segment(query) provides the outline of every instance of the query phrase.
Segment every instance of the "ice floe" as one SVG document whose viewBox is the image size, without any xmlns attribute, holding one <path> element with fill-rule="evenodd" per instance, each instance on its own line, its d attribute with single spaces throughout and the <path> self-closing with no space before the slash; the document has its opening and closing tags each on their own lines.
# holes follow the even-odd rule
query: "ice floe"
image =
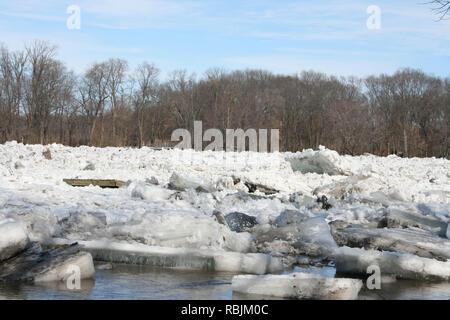
<svg viewBox="0 0 450 320">
<path fill-rule="evenodd" d="M 351 300 L 356 299 L 363 285 L 362 280 L 342 278 L 326 278 L 316 274 L 304 273 L 294 273 L 287 275 L 275 275 L 259 276 L 241 275 L 233 277 L 232 282 L 232 290 L 236 292 L 253 295 L 260 295 L 299 299 L 310 299 Z"/>
<path fill-rule="evenodd" d="M 421 257 L 437 259 L 443 261 L 450 259 L 450 242 L 448 239 L 439 237 L 434 234 L 421 231 L 416 231 L 404 229 L 381 229 L 356 226 L 339 226 L 339 223 L 332 223 L 332 233 L 335 240 L 340 246 L 344 246 L 395 252 L 410 253 Z"/>
<path fill-rule="evenodd" d="M 0 263 L 0 282 L 26 282 L 39 283 L 46 282 L 67 281 L 72 276 L 76 277 L 80 280 L 85 279 L 92 278 L 95 272 L 92 255 L 81 250 L 77 244 L 72 244 L 53 247 L 46 249 L 37 243 L 32 243 L 26 250 L 19 253 L 7 260 Z"/>
<path fill-rule="evenodd" d="M 262 274 L 278 272 L 283 270 L 283 266 L 280 260 L 269 255 L 257 253 L 243 253 L 212 250 L 205 250 L 182 248 L 171 248 L 136 244 L 116 243 L 108 241 L 79 241 L 78 244 L 86 251 L 90 252 L 96 261 L 131 264 L 189 270 L 196 270 L 239 273 Z M 50 243 L 51 245 L 68 243 L 66 239 L 53 239 Z"/>
</svg>

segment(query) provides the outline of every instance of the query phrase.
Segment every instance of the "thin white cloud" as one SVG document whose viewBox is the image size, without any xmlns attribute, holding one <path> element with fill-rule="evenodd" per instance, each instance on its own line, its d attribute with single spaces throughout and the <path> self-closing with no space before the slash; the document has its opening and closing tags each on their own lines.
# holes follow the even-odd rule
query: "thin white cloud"
<svg viewBox="0 0 450 320">
<path fill-rule="evenodd" d="M 191 14 L 201 7 L 201 2 L 165 0 L 129 0 L 125 1 L 121 0 L 107 0 L 85 1 L 80 1 L 80 6 L 84 11 L 101 16 L 118 17 L 123 17 L 138 16 L 142 17 L 165 16 L 170 16 L 182 14 Z"/>
<path fill-rule="evenodd" d="M 350 56 L 348 55 L 360 56 L 364 56 L 391 57 L 394 55 L 400 55 L 403 53 L 396 53 L 388 52 L 381 50 L 376 51 L 372 50 L 366 50 L 344 49 L 319 49 L 297 48 L 281 47 L 274 50 L 281 53 L 296 54 L 308 54 L 315 55 L 320 54 Z"/>
<path fill-rule="evenodd" d="M 146 29 L 178 30 L 189 36 L 216 33 L 218 42 L 224 39 L 231 42 L 229 54 L 236 57 L 223 60 L 234 68 L 261 67 L 289 74 L 293 69 L 323 69 L 354 73 L 355 69 L 370 73 L 379 70 L 389 71 L 394 64 L 388 57 L 393 56 L 397 57 L 420 53 L 424 57 L 444 57 L 450 54 L 450 21 L 435 22 L 435 15 L 426 7 L 415 3 L 379 1 L 382 11 L 382 30 L 367 30 L 367 6 L 372 2 L 344 1 L 290 1 L 246 0 L 232 8 L 227 2 L 191 0 L 54 0 L 41 1 L 18 0 L 3 4 L 0 15 L 61 23 L 61 29 L 55 30 L 51 35 L 39 34 L 39 27 L 34 34 L 11 34 L 7 27 L 0 28 L 0 38 L 4 41 L 13 43 L 19 39 L 46 39 L 61 46 L 62 57 L 73 66 L 73 61 L 99 59 L 103 56 L 125 55 L 131 59 L 144 53 L 138 47 L 144 44 L 130 40 L 129 45 L 137 48 L 121 48 L 105 40 L 100 45 L 98 39 L 89 38 L 89 27 L 97 27 L 96 35 L 118 29 L 129 30 L 132 36 Z M 64 35 L 67 6 L 72 4 L 80 5 L 82 13 L 82 32 L 87 38 L 73 38 L 74 43 L 69 43 Z M 259 57 L 257 52 L 245 57 L 244 50 L 252 50 L 263 43 L 267 45 Z M 364 56 L 379 62 L 357 62 L 353 65 L 349 62 L 352 58 L 363 60 Z M 218 61 L 216 57 L 207 58 L 211 61 Z M 314 55 L 322 55 L 320 62 Z M 235 43 L 244 43 L 241 48 Z M 179 57 L 184 62 L 189 58 Z M 343 61 L 332 61 L 337 57 Z M 203 52 L 199 55 L 209 56 Z M 33 23 L 38 27 L 40 22 Z"/>
<path fill-rule="evenodd" d="M 68 16 L 66 12 L 67 7 L 74 4 L 80 7 L 83 20 L 83 24 L 108 29 L 135 29 L 153 27 L 159 28 L 164 27 L 168 28 L 185 26 L 187 22 L 194 23 L 198 22 L 195 18 L 201 15 L 202 2 L 198 1 L 154 0 L 98 0 L 94 1 L 90 0 L 66 0 L 58 1 L 54 0 L 40 1 L 33 1 L 20 0 L 16 1 L 12 1 L 4 5 L 0 14 L 16 17 L 26 18 L 47 21 L 65 21 Z"/>
<path fill-rule="evenodd" d="M 37 20 L 46 21 L 58 22 L 62 22 L 66 21 L 67 18 L 62 16 L 46 15 L 41 14 L 37 13 L 16 12 L 14 12 L 0 11 L 0 15 L 7 15 L 5 16 L 24 18 Z"/>
</svg>

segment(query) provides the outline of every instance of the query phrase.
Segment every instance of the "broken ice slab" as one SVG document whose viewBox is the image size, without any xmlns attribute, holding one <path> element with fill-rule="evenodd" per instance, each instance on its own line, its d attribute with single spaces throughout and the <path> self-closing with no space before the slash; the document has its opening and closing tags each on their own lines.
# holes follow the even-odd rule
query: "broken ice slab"
<svg viewBox="0 0 450 320">
<path fill-rule="evenodd" d="M 369 266 L 378 266 L 382 276 L 393 276 L 398 279 L 423 280 L 450 280 L 450 261 L 445 262 L 404 253 L 383 252 L 374 250 L 368 250 L 357 248 L 342 247 L 335 251 L 335 262 L 337 274 L 353 275 L 361 277 L 368 277 Z"/>
<path fill-rule="evenodd" d="M 22 251 L 28 246 L 29 240 L 26 229 L 22 224 L 17 222 L 12 219 L 0 219 L 0 261 L 6 260 L 14 256 Z"/>
<path fill-rule="evenodd" d="M 306 273 L 294 273 L 287 275 L 273 275 L 257 276 L 241 275 L 233 277 L 232 282 L 232 290 L 235 292 L 253 295 L 261 295 L 285 298 L 304 299 L 318 299 L 341 300 L 352 300 L 356 299 L 363 285 L 362 281 L 357 279 L 339 278 L 326 278 L 319 275 Z"/>
<path fill-rule="evenodd" d="M 244 185 L 248 188 L 248 192 L 250 193 L 254 193 L 257 191 L 258 191 L 265 194 L 266 195 L 271 195 L 276 194 L 280 191 L 277 190 L 261 184 L 257 184 L 250 182 L 246 181 L 248 182 L 244 182 Z"/>
<path fill-rule="evenodd" d="M 422 214 L 410 211 L 405 211 L 394 208 L 389 208 L 386 214 L 384 219 L 381 223 L 381 226 L 385 226 L 389 228 L 397 228 L 401 227 L 405 228 L 410 227 L 414 227 L 433 232 L 442 237 L 446 237 L 447 227 L 448 229 L 448 224 L 432 216 L 426 216 Z"/>
<path fill-rule="evenodd" d="M 307 218 L 299 223 L 289 224 L 285 226 L 267 230 L 262 229 L 257 231 L 255 237 L 255 242 L 260 245 L 273 242 L 279 240 L 285 241 L 301 253 L 309 256 L 320 257 L 332 257 L 334 249 L 338 247 L 332 236 L 328 225 L 324 218 L 320 217 L 315 217 L 311 218 Z"/>
<path fill-rule="evenodd" d="M 284 269 L 281 260 L 265 254 L 255 253 L 243 254 L 243 253 L 212 250 L 191 249 L 187 248 L 174 248 L 150 246 L 139 244 L 116 243 L 107 241 L 78 241 L 85 251 L 90 252 L 96 261 L 141 265 L 145 265 L 166 268 L 172 268 L 186 270 L 195 270 L 225 272 L 257 274 L 262 274 L 278 272 Z M 66 239 L 54 239 L 51 243 L 67 243 Z"/>
<path fill-rule="evenodd" d="M 285 158 L 291 165 L 293 171 L 299 171 L 303 173 L 313 173 L 335 175 L 352 175 L 357 171 L 361 171 L 362 168 L 357 168 L 359 164 L 354 162 L 352 158 L 340 156 L 337 152 L 320 147 L 319 150 L 315 151 L 311 149 L 305 150 L 302 152 L 298 152 L 294 154 L 290 154 Z"/>
<path fill-rule="evenodd" d="M 43 250 L 40 244 L 35 243 L 18 255 L 5 261 L 0 263 L 0 282 L 31 282 L 35 283 L 55 281 L 66 281 L 71 275 L 78 274 L 82 280 L 90 278 L 94 275 L 95 271 L 92 257 L 89 253 L 81 251 L 79 246 L 75 244 L 69 245 L 57 246 L 47 250 Z"/>
<path fill-rule="evenodd" d="M 173 173 L 170 179 L 168 187 L 174 190 L 183 191 L 191 188 L 199 192 L 214 192 L 215 188 L 209 184 L 197 178 L 183 176 L 176 173 Z"/>
<path fill-rule="evenodd" d="M 334 239 L 331 234 L 329 226 L 325 219 L 321 217 L 312 217 L 314 218 L 309 218 L 303 221 L 299 224 L 300 229 L 299 240 L 300 241 L 308 243 L 313 243 L 327 248 L 332 250 L 338 247 Z"/>
<path fill-rule="evenodd" d="M 66 281 L 70 276 L 79 274 L 81 279 L 91 279 L 95 273 L 95 270 L 92 255 L 89 253 L 80 251 L 76 253 L 66 257 L 60 255 L 49 261 L 41 265 L 40 268 L 34 268 L 33 271 L 37 273 L 34 277 L 34 283 L 49 282 Z"/>
<path fill-rule="evenodd" d="M 418 232 L 406 229 L 375 229 L 351 225 L 343 227 L 338 226 L 343 222 L 332 222 L 331 225 L 332 234 L 339 246 L 353 247 L 386 251 L 400 252 L 413 254 L 425 258 L 432 258 L 445 261 L 450 258 L 450 241 L 440 237 L 432 233 L 424 232 Z"/>
<path fill-rule="evenodd" d="M 314 195 L 321 195 L 325 194 L 329 197 L 336 199 L 343 199 L 352 194 L 361 193 L 363 191 L 360 185 L 362 181 L 363 182 L 371 178 L 370 175 L 356 175 L 348 177 L 342 180 L 336 181 L 330 184 L 328 184 L 315 188 L 313 192 Z"/>
</svg>

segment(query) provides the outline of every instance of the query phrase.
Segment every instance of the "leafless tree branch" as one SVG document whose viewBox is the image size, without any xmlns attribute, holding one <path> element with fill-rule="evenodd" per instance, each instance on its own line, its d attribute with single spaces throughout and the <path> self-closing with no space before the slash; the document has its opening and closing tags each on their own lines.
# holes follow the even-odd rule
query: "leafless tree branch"
<svg viewBox="0 0 450 320">
<path fill-rule="evenodd" d="M 433 0 L 428 2 L 427 3 L 427 4 L 431 4 L 433 6 L 432 9 L 439 17 L 438 20 L 445 20 L 450 11 L 450 0 Z"/>
</svg>

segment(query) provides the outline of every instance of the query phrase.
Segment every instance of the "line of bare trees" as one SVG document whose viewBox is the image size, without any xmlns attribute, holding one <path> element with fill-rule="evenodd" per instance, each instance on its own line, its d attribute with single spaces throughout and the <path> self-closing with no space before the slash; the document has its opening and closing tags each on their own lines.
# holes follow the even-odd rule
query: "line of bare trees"
<svg viewBox="0 0 450 320">
<path fill-rule="evenodd" d="M 250 70 L 228 72 L 218 68 L 209 70 L 199 79 L 185 71 L 174 71 L 166 81 L 159 81 L 159 70 L 152 64 L 144 62 L 132 71 L 125 59 L 112 59 L 91 65 L 83 75 L 76 75 L 57 59 L 55 47 L 41 41 L 37 41 L 22 50 L 13 52 L 4 46 L 0 47 L 0 142 L 15 140 L 25 143 L 59 143 L 68 145 L 119 146 L 169 145 L 172 131 L 178 128 L 193 130 L 194 119 L 203 121 L 203 129 L 216 128 L 224 131 L 228 128 L 280 128 L 280 148 L 285 151 L 294 151 L 324 145 L 341 153 L 352 154 L 372 153 L 382 155 L 395 153 L 407 156 L 423 156 L 450 157 L 450 78 L 443 79 L 426 74 L 419 70 L 403 69 L 392 75 L 383 74 L 362 79 L 354 77 L 338 78 L 311 71 L 292 76 L 276 75 L 266 71 Z"/>
</svg>

